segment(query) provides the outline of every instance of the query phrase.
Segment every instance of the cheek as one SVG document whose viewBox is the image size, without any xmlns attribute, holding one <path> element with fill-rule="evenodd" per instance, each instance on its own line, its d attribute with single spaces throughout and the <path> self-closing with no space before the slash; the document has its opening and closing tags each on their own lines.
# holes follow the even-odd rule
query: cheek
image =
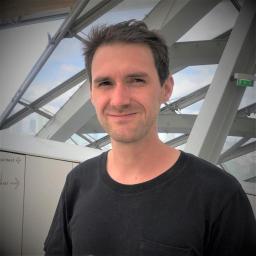
<svg viewBox="0 0 256 256">
<path fill-rule="evenodd" d="M 104 103 L 103 100 L 104 102 L 104 97 L 100 96 L 102 95 L 97 95 L 97 93 L 92 93 L 91 96 L 91 101 L 93 105 L 96 110 L 97 111 L 101 109 Z"/>
<path fill-rule="evenodd" d="M 144 106 L 147 111 L 153 113 L 154 115 L 159 112 L 160 107 L 161 103 L 161 99 L 156 94 L 146 100 Z"/>
</svg>

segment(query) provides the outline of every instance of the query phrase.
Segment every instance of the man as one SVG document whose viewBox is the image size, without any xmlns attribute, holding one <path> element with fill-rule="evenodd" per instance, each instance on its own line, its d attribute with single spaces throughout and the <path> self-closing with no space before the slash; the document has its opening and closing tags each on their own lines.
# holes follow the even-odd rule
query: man
<svg viewBox="0 0 256 256">
<path fill-rule="evenodd" d="M 129 21 L 106 27 L 99 27 L 93 30 L 88 38 L 85 49 L 85 58 L 91 89 L 91 100 L 95 108 L 99 122 L 111 137 L 112 150 L 79 165 L 68 176 L 45 245 L 46 255 L 132 255 L 173 255 L 177 256 L 186 255 L 233 255 L 255 255 L 256 232 L 255 221 L 250 204 L 240 185 L 233 177 L 209 163 L 184 152 L 179 151 L 166 145 L 159 140 L 157 130 L 157 118 L 161 104 L 170 98 L 174 82 L 169 72 L 168 51 L 163 39 L 153 31 L 149 31 L 143 22 Z"/>
</svg>

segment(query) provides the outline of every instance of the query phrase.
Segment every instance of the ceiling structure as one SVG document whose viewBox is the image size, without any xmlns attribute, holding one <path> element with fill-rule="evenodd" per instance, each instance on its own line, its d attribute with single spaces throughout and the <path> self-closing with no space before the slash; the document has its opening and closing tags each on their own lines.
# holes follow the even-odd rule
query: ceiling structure
<svg viewBox="0 0 256 256">
<path fill-rule="evenodd" d="M 239 109 L 246 87 L 237 87 L 234 77 L 234 73 L 255 74 L 256 60 L 255 15 L 255 1 L 251 0 L 238 1 L 234 0 L 212 0 L 208 1 L 196 0 L 156 0 L 148 2 L 152 5 L 144 19 L 149 28 L 158 30 L 165 38 L 169 48 L 169 56 L 171 60 L 170 72 L 174 75 L 191 66 L 217 64 L 217 67 L 212 82 L 176 100 L 171 100 L 160 109 L 159 123 L 159 133 L 179 134 L 179 136 L 165 141 L 168 145 L 179 147 L 186 144 L 185 150 L 222 166 L 226 162 L 251 153 L 256 149 L 256 122 L 255 118 L 256 108 L 255 101 Z M 54 36 L 49 38 L 49 44 L 1 116 L 0 123 L 0 129 L 6 129 L 35 112 L 49 120 L 36 136 L 64 142 L 70 139 L 74 134 L 84 140 L 87 147 L 104 148 L 110 144 L 109 136 L 104 134 L 96 139 L 89 134 L 100 134 L 104 133 L 97 120 L 94 109 L 91 104 L 90 99 L 89 83 L 87 79 L 86 70 L 82 70 L 32 102 L 28 102 L 22 97 L 46 62 L 49 57 L 63 39 L 73 37 L 82 42 L 88 28 L 107 14 L 118 10 L 125 11 L 132 2 L 127 0 L 89 1 L 82 0 L 48 1 L 17 1 L 4 1 L 0 20 L 0 28 L 4 29 L 29 23 L 42 22 L 48 19 L 65 18 L 61 26 Z M 45 105 L 81 83 L 77 91 L 70 98 L 54 115 L 42 109 Z M 203 103 L 198 114 L 188 114 L 180 113 L 184 109 L 202 101 Z M 237 138 L 236 142 L 225 151 L 224 143 L 229 135 Z M 132 5 L 134 9 L 148 5 L 147 1 L 133 1 Z M 256 175 L 255 171 L 247 175 L 246 180 L 252 180 Z M 24 107 L 15 113 L 11 112 L 17 104 Z M 235 20 L 232 24 L 225 20 Z M 27 3 L 21 6 L 20 2 Z M 115 13 L 120 16 L 120 11 Z"/>
<path fill-rule="evenodd" d="M 30 24 L 47 21 L 55 19 L 62 19 L 66 17 L 69 13 L 73 4 L 75 3 L 75 0 L 43 0 L 45 1 L 37 0 L 14 0 L 10 1 L 6 0 L 2 0 L 0 3 L 0 29 L 3 29 Z"/>
</svg>

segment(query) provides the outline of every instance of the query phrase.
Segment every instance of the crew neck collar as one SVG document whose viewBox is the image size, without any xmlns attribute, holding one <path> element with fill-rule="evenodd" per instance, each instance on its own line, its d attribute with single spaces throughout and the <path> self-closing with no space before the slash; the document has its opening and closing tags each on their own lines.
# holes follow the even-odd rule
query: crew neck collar
<svg viewBox="0 0 256 256">
<path fill-rule="evenodd" d="M 177 177 L 178 174 L 181 173 L 185 166 L 186 159 L 186 155 L 187 154 L 182 151 L 181 152 L 178 159 L 177 160 L 170 168 L 158 176 L 150 180 L 140 183 L 129 185 L 120 183 L 111 178 L 112 177 L 108 174 L 106 166 L 107 166 L 107 160 L 108 152 L 110 151 L 107 151 L 102 154 L 100 158 L 100 174 L 104 183 L 110 188 L 115 191 L 120 193 L 138 193 L 153 189 L 168 181 L 169 182 Z"/>
</svg>

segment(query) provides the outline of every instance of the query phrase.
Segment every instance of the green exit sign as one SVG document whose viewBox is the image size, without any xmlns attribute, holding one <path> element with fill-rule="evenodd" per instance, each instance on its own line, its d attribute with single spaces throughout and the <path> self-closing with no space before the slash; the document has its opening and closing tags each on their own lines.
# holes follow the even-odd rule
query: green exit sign
<svg viewBox="0 0 256 256">
<path fill-rule="evenodd" d="M 248 87 L 252 87 L 254 82 L 253 80 L 245 79 L 237 79 L 237 84 L 236 82 L 237 86 Z"/>
</svg>

